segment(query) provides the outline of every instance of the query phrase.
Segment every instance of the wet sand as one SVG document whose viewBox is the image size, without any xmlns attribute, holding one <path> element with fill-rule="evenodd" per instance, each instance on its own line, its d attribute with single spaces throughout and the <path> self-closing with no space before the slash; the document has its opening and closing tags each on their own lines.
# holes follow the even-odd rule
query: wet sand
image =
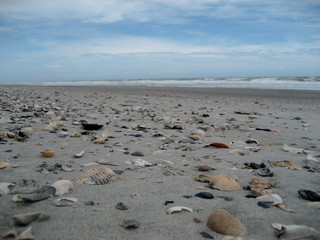
<svg viewBox="0 0 320 240">
<path fill-rule="evenodd" d="M 3 137 L 1 141 L 0 160 L 19 167 L 0 169 L 0 182 L 11 182 L 15 184 L 8 195 L 0 196 L 0 235 L 14 228 L 19 233 L 28 227 L 14 226 L 11 216 L 18 214 L 37 211 L 50 215 L 48 220 L 31 222 L 34 239 L 206 239 L 198 233 L 206 232 L 216 239 L 224 239 L 224 235 L 216 233 L 206 226 L 207 217 L 216 209 L 224 209 L 238 218 L 246 226 L 247 234 L 244 239 L 270 240 L 278 238 L 274 235 L 273 223 L 304 225 L 320 231 L 319 210 L 307 206 L 310 201 L 299 198 L 298 189 L 308 189 L 320 194 L 319 162 L 307 160 L 307 155 L 283 151 L 283 144 L 317 153 L 320 149 L 320 130 L 319 126 L 320 100 L 319 91 L 232 89 L 126 87 L 20 87 L 1 86 L 0 91 L 0 124 L 2 132 L 7 131 L 13 134 L 25 131 L 26 138 Z M 68 207 L 58 207 L 51 204 L 56 197 L 33 203 L 11 201 L 14 194 L 31 191 L 62 179 L 74 182 L 74 190 L 62 196 L 77 198 L 77 202 Z M 257 205 L 258 199 L 245 197 L 253 194 L 247 187 L 254 176 L 272 184 L 274 191 L 280 195 L 288 208 L 296 212 L 287 212 L 275 206 L 264 208 Z M 103 166 L 123 171 L 115 180 L 103 185 L 92 185 L 77 183 L 73 180 L 89 169 Z M 240 190 L 229 192 L 208 188 L 208 184 L 194 179 L 200 173 L 208 176 L 223 175 L 231 177 L 241 186 Z M 259 176 L 256 169 L 245 168 L 245 163 L 263 163 L 274 173 L 272 177 Z M 299 166 L 302 170 L 293 170 L 286 167 L 272 167 L 269 162 L 289 160 Z M 84 120 L 90 123 L 104 124 L 102 129 L 86 132 L 79 123 Z M 141 224 L 137 229 L 124 229 L 119 223 L 126 219 L 133 219 Z M 193 212 L 184 211 L 167 215 L 166 210 L 174 206 L 192 207 Z M 231 149 L 204 147 L 213 142 L 220 142 L 228 145 Z M 214 166 L 215 170 L 200 172 L 197 164 L 208 164 Z M 204 199 L 194 196 L 200 192 L 209 192 L 214 195 L 214 199 Z M 143 159 L 153 165 L 147 167 L 135 166 L 136 159 Z M 191 144 L 189 136 L 196 132 L 205 135 Z M 41 157 L 40 151 L 52 150 L 56 154 L 50 158 Z M 240 149 L 247 154 L 240 156 L 227 153 L 233 149 Z M 114 208 L 119 201 L 129 207 L 126 211 Z M 95 144 L 94 140 L 103 136 L 107 141 L 102 144 Z M 43 162 L 47 163 L 49 170 L 37 171 Z M 84 156 L 78 159 L 72 155 L 85 150 Z M 61 164 L 75 170 L 68 172 L 60 168 Z M 103 159 L 113 165 L 96 164 Z M 144 156 L 131 156 L 135 152 L 140 152 Z M 85 205 L 84 201 L 93 201 L 94 205 Z"/>
</svg>

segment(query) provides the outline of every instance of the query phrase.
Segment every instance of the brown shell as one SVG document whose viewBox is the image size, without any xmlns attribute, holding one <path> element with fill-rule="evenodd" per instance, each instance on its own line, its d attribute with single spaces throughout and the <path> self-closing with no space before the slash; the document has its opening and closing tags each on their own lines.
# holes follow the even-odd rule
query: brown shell
<svg viewBox="0 0 320 240">
<path fill-rule="evenodd" d="M 50 151 L 42 151 L 44 152 L 40 152 L 43 157 L 53 157 L 54 156 L 54 152 Z"/>
<path fill-rule="evenodd" d="M 238 149 L 232 149 L 234 150 L 230 150 L 228 153 L 228 154 L 242 156 L 247 155 L 247 154 L 244 150 Z"/>
<path fill-rule="evenodd" d="M 210 181 L 210 177 L 205 175 L 206 174 L 198 174 L 195 178 L 197 181 L 202 182 L 209 182 Z"/>
<path fill-rule="evenodd" d="M 231 148 L 229 146 L 223 143 L 218 142 L 214 142 L 212 143 L 211 143 L 207 146 L 210 146 L 218 148 Z"/>
<path fill-rule="evenodd" d="M 212 166 L 207 164 L 198 164 L 198 170 L 201 171 L 206 171 L 213 170 L 216 169 Z"/>
<path fill-rule="evenodd" d="M 200 140 L 203 138 L 199 135 L 191 135 L 188 137 L 195 141 Z"/>
<path fill-rule="evenodd" d="M 210 184 L 210 186 L 220 190 L 223 191 L 236 191 L 240 189 L 241 187 L 238 183 L 231 178 L 227 176 L 223 175 L 218 175 L 210 178 L 209 186 Z"/>
<path fill-rule="evenodd" d="M 222 209 L 217 209 L 208 217 L 207 222 L 207 227 L 216 232 L 222 234 L 230 236 L 236 236 L 234 237 L 242 236 L 246 235 L 247 232 L 245 226 L 240 222 L 241 221 L 228 212 Z"/>
<path fill-rule="evenodd" d="M 271 189 L 271 184 L 262 180 L 258 178 L 252 178 L 249 187 L 250 185 L 250 189 L 254 195 L 258 196 L 262 196 L 267 194 L 271 194 L 274 193 L 273 189 Z"/>
<path fill-rule="evenodd" d="M 102 167 L 100 168 L 93 168 L 89 170 L 84 172 L 81 176 L 75 179 L 76 182 L 79 183 L 84 183 L 89 184 L 100 185 L 105 184 L 116 179 L 119 175 L 112 171 L 110 168 L 106 167 Z"/>
</svg>

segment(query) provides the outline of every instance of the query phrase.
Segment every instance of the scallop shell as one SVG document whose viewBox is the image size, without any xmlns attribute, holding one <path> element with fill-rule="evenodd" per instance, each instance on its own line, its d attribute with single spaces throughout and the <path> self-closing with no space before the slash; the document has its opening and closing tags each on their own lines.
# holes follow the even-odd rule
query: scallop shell
<svg viewBox="0 0 320 240">
<path fill-rule="evenodd" d="M 216 169 L 212 166 L 207 164 L 198 164 L 198 170 L 201 171 L 205 171 L 214 170 Z"/>
<path fill-rule="evenodd" d="M 71 181 L 67 180 L 59 180 L 57 181 L 50 186 L 54 187 L 56 190 L 56 191 L 54 195 L 62 195 L 69 192 L 73 189 L 73 183 Z"/>
<path fill-rule="evenodd" d="M 210 146 L 218 148 L 231 148 L 226 144 L 218 142 L 214 142 L 212 143 L 211 143 L 207 146 Z"/>
<path fill-rule="evenodd" d="M 210 182 L 210 177 L 205 175 L 206 174 L 198 174 L 195 178 L 197 181 L 202 182 Z"/>
<path fill-rule="evenodd" d="M 240 222 L 241 221 L 228 212 L 222 209 L 217 209 L 208 217 L 207 222 L 207 227 L 216 232 L 222 234 L 230 236 L 236 236 L 234 237 L 242 236 L 246 235 L 247 232 L 245 226 Z"/>
<path fill-rule="evenodd" d="M 209 184 L 210 186 L 220 190 L 223 191 L 236 191 L 240 189 L 241 187 L 238 183 L 231 178 L 227 176 L 223 175 L 217 175 L 212 177 L 211 176 Z"/>
<path fill-rule="evenodd" d="M 310 227 L 299 225 L 285 225 L 277 223 L 272 224 L 273 228 L 274 227 L 276 236 L 279 237 L 279 240 L 287 240 L 306 239 L 319 239 L 320 237 L 320 232 Z"/>
<path fill-rule="evenodd" d="M 34 240 L 35 238 L 33 234 L 32 233 L 32 228 L 31 226 L 17 236 L 15 239 L 18 240 Z"/>
<path fill-rule="evenodd" d="M 81 176 L 75 179 L 76 182 L 78 183 L 82 183 L 100 185 L 105 184 L 116 179 L 119 175 L 112 171 L 110 168 L 106 167 L 103 167 L 99 168 L 93 168 L 89 170 L 84 172 Z"/>
<path fill-rule="evenodd" d="M 40 152 L 43 157 L 53 157 L 54 156 L 54 152 L 52 151 L 42 151 L 44 152 Z"/>
</svg>

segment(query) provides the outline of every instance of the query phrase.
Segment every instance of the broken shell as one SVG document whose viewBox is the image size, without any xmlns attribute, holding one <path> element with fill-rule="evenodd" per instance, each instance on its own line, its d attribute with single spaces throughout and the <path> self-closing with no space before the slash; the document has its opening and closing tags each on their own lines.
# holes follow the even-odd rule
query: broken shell
<svg viewBox="0 0 320 240">
<path fill-rule="evenodd" d="M 198 135 L 191 135 L 188 137 L 195 141 L 203 139 L 202 138 L 202 137 Z"/>
<path fill-rule="evenodd" d="M 272 224 L 275 230 L 275 235 L 281 240 L 286 240 L 305 239 L 319 239 L 320 237 L 320 232 L 310 227 L 299 225 L 285 225 L 277 223 Z"/>
<path fill-rule="evenodd" d="M 166 212 L 168 213 L 166 214 L 171 214 L 176 212 L 180 212 L 184 210 L 186 211 L 193 212 L 193 210 L 191 208 L 182 206 L 177 206 L 169 208 Z"/>
<path fill-rule="evenodd" d="M 217 189 L 223 191 L 236 191 L 240 189 L 241 187 L 238 183 L 231 178 L 227 176 L 223 175 L 217 175 L 210 178 L 209 186 Z"/>
<path fill-rule="evenodd" d="M 40 212 L 32 212 L 30 213 L 20 214 L 12 216 L 13 220 L 16 225 L 25 226 L 29 224 L 34 221 L 42 221 L 46 220 L 50 218 L 50 216 L 42 213 Z"/>
<path fill-rule="evenodd" d="M 227 153 L 232 155 L 243 156 L 248 154 L 243 150 L 239 149 L 238 149 L 235 149 L 231 150 Z"/>
<path fill-rule="evenodd" d="M 277 205 L 283 203 L 282 198 L 281 199 L 280 195 L 276 194 L 265 194 L 267 195 L 260 196 L 256 198 L 258 201 L 270 203 L 273 205 Z"/>
<path fill-rule="evenodd" d="M 207 227 L 208 227 L 212 230 L 218 233 L 231 236 L 237 236 L 235 237 L 247 235 L 246 234 L 247 232 L 245 226 L 234 216 L 228 212 L 222 209 L 216 209 L 208 218 L 207 223 Z"/>
<path fill-rule="evenodd" d="M 80 158 L 85 154 L 85 150 L 82 150 L 81 152 L 74 154 L 75 159 L 76 158 Z"/>
<path fill-rule="evenodd" d="M 286 144 L 283 145 L 283 149 L 285 152 L 296 153 L 294 154 L 299 154 L 303 153 L 303 149 L 299 148 L 295 148 L 290 146 Z"/>
<path fill-rule="evenodd" d="M 198 174 L 195 178 L 197 181 L 202 182 L 210 182 L 210 177 L 205 175 L 206 174 Z"/>
<path fill-rule="evenodd" d="M 17 236 L 16 239 L 17 240 L 34 240 L 35 238 L 33 234 L 32 233 L 32 228 L 31 226 Z"/>
<path fill-rule="evenodd" d="M 101 133 L 103 134 L 101 134 L 103 138 L 107 138 L 111 136 L 111 135 L 107 129 L 106 129 Z"/>
<path fill-rule="evenodd" d="M 266 194 L 270 194 L 274 193 L 272 189 L 271 188 L 271 184 L 262 180 L 258 178 L 252 178 L 249 187 L 253 194 L 257 196 L 261 196 Z"/>
<path fill-rule="evenodd" d="M 206 171 L 213 170 L 216 169 L 212 166 L 207 164 L 198 164 L 198 170 L 201 171 Z"/>
<path fill-rule="evenodd" d="M 73 189 L 73 183 L 71 181 L 67 180 L 59 180 L 57 181 L 50 186 L 54 187 L 56 190 L 56 191 L 54 195 L 62 195 L 66 193 L 67 193 Z"/>
<path fill-rule="evenodd" d="M 208 145 L 206 145 L 210 147 L 223 148 L 231 148 L 229 146 L 223 143 L 218 142 L 215 142 L 211 143 Z"/>
<path fill-rule="evenodd" d="M 0 169 L 9 168 L 15 168 L 19 166 L 16 165 L 11 165 L 10 163 L 4 162 L 0 162 Z"/>
<path fill-rule="evenodd" d="M 0 183 L 0 196 L 2 196 L 7 195 L 10 191 L 9 187 L 12 186 L 16 185 L 12 183 L 3 182 L 5 183 Z"/>
<path fill-rule="evenodd" d="M 47 199 L 55 194 L 56 190 L 54 187 L 50 186 L 44 186 L 29 194 L 19 195 L 21 194 L 17 195 L 15 200 L 19 201 L 21 199 L 25 201 L 31 202 L 35 202 Z M 14 199 L 12 199 L 13 200 L 14 202 Z"/>
<path fill-rule="evenodd" d="M 11 229 L 9 230 L 2 235 L 2 238 L 16 238 L 17 236 L 17 231 L 15 229 Z"/>
<path fill-rule="evenodd" d="M 75 179 L 76 182 L 79 183 L 91 184 L 100 185 L 111 182 L 112 181 L 118 177 L 119 175 L 112 171 L 110 168 L 106 167 L 101 167 L 103 168 L 93 168 L 89 170 L 84 172 L 81 176 Z"/>
<path fill-rule="evenodd" d="M 95 142 L 93 143 L 98 144 L 104 144 L 106 140 L 103 138 L 99 138 L 93 141 Z"/>
<path fill-rule="evenodd" d="M 44 152 L 40 152 L 43 157 L 53 157 L 54 156 L 54 152 L 52 151 L 42 151 Z"/>
</svg>

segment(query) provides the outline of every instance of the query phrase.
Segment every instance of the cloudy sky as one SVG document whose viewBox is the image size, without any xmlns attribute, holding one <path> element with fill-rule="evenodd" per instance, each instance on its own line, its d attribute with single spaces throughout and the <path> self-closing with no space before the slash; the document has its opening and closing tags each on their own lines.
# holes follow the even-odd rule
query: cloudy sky
<svg viewBox="0 0 320 240">
<path fill-rule="evenodd" d="M 320 75 L 320 0 L 314 0 L 143 0 L 0 0 L 0 83 L 57 80 L 89 80 L 135 78 L 217 77 L 276 76 L 311 76 Z"/>
</svg>

